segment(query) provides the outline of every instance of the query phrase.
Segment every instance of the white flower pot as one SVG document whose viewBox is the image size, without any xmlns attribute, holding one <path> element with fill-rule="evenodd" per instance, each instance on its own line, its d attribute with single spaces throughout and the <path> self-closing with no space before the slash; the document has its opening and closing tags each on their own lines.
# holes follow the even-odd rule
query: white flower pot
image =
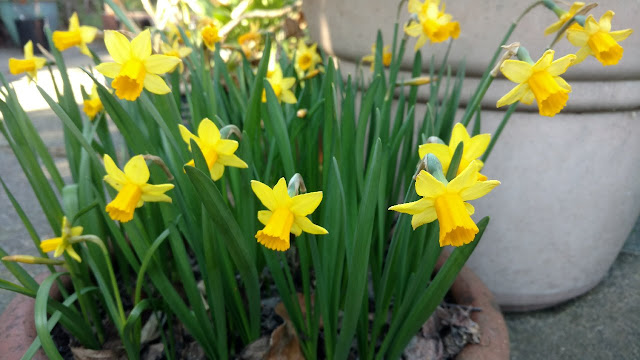
<svg viewBox="0 0 640 360">
<path fill-rule="evenodd" d="M 535 106 L 521 106 L 510 120 L 483 171 L 492 179 L 499 179 L 503 184 L 489 195 L 475 202 L 477 217 L 491 215 L 492 219 L 483 239 L 468 264 L 484 281 L 505 309 L 522 310 L 546 307 L 582 294 L 597 284 L 611 266 L 640 213 L 640 120 L 637 111 L 640 106 L 640 34 L 632 34 L 622 45 L 626 51 L 619 65 L 604 67 L 592 57 L 568 71 L 564 77 L 573 87 L 567 107 L 557 116 L 550 118 L 540 117 Z M 311 35 L 329 53 L 340 59 L 344 71 L 369 52 L 380 27 L 386 44 L 391 42 L 397 2 L 384 0 L 306 0 L 303 4 Z M 530 4 L 531 0 L 491 0 L 475 2 L 448 0 L 446 9 L 460 22 L 461 32 L 451 50 L 450 65 L 466 59 L 467 77 L 462 103 L 463 107 L 497 46 L 513 19 Z M 547 8 L 538 7 L 523 20 L 508 42 L 520 41 L 536 60 L 551 41 L 551 36 L 543 36 L 543 29 L 556 20 Z M 506 109 L 495 109 L 496 100 L 516 85 L 501 77 L 494 81 L 483 102 L 482 132 L 494 132 Z M 611 24 L 614 31 L 634 26 L 640 5 L 637 0 L 608 0 L 592 11 L 597 18 L 611 7 L 616 13 Z M 424 70 L 428 69 L 428 61 L 433 53 L 437 59 L 442 57 L 446 44 L 423 46 Z M 577 50 L 564 39 L 555 48 L 557 58 Z M 412 63 L 414 40 L 409 40 L 404 64 Z M 408 18 L 406 4 L 401 10 L 401 22 Z"/>
</svg>

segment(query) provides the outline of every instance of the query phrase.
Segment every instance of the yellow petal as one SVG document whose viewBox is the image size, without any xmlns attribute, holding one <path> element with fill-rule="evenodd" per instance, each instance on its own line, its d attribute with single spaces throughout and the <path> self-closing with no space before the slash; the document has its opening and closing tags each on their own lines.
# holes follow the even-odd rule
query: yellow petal
<svg viewBox="0 0 640 360">
<path fill-rule="evenodd" d="M 144 60 L 151 55 L 152 51 L 151 44 L 151 39 L 150 30 L 146 29 L 136 36 L 131 42 L 131 54 L 135 57 L 140 60 Z"/>
<path fill-rule="evenodd" d="M 102 63 L 96 66 L 96 70 L 103 74 L 105 77 L 114 78 L 118 75 L 122 67 L 122 65 L 117 63 L 112 62 L 108 62 L 106 63 Z"/>
<path fill-rule="evenodd" d="M 415 45 L 414 47 L 414 51 L 417 51 L 427 42 L 428 38 L 427 36 L 421 33 L 417 40 Z"/>
<path fill-rule="evenodd" d="M 162 95 L 171 92 L 171 90 L 165 82 L 160 76 L 155 74 L 147 73 L 144 79 L 144 88 L 153 93 Z"/>
<path fill-rule="evenodd" d="M 120 64 L 124 64 L 131 56 L 131 45 L 128 39 L 122 34 L 116 31 L 110 30 L 105 30 L 104 33 L 105 45 L 109 53 L 113 57 L 114 61 Z"/>
<path fill-rule="evenodd" d="M 288 194 L 288 191 L 287 184 L 284 178 L 280 178 L 276 185 L 274 186 L 273 191 L 275 197 L 279 204 L 280 205 L 288 205 L 287 203 L 289 202 L 290 198 Z"/>
<path fill-rule="evenodd" d="M 319 235 L 326 234 L 329 232 L 325 229 L 315 224 L 309 219 L 307 217 L 295 216 L 294 223 L 299 226 L 301 230 L 310 234 L 315 234 Z"/>
<path fill-rule="evenodd" d="M 388 211 L 389 210 L 407 214 L 411 215 L 415 215 L 424 212 L 430 211 L 429 208 L 433 208 L 434 203 L 433 199 L 427 198 L 422 198 L 422 199 L 415 201 L 403 204 L 399 204 L 389 207 Z"/>
<path fill-rule="evenodd" d="M 520 100 L 520 102 L 527 105 L 531 105 L 535 99 L 535 96 L 533 92 L 529 89 L 529 91 L 528 89 Z"/>
<path fill-rule="evenodd" d="M 297 195 L 293 197 L 291 202 L 290 211 L 294 213 L 297 216 L 306 216 L 314 212 L 321 202 L 324 194 L 320 191 Z"/>
<path fill-rule="evenodd" d="M 219 180 L 223 175 L 224 173 L 224 165 L 223 165 L 218 162 L 215 162 L 211 168 L 210 172 L 211 178 L 215 181 Z"/>
<path fill-rule="evenodd" d="M 486 150 L 490 142 L 491 138 L 490 134 L 480 134 L 473 137 L 466 142 L 464 144 L 463 154 L 466 159 L 470 160 L 479 158 Z"/>
<path fill-rule="evenodd" d="M 149 184 L 145 184 L 140 187 L 142 192 L 141 199 L 142 201 L 151 202 L 172 202 L 172 199 L 164 193 L 174 188 L 174 184 L 161 184 L 155 185 Z"/>
<path fill-rule="evenodd" d="M 297 103 L 297 100 L 294 94 L 291 90 L 283 90 L 281 94 L 280 99 L 281 101 L 289 104 L 293 104 Z"/>
<path fill-rule="evenodd" d="M 204 142 L 208 144 L 215 144 L 219 141 L 221 137 L 218 127 L 210 119 L 206 118 L 199 123 L 198 129 L 198 135 L 200 139 Z"/>
<path fill-rule="evenodd" d="M 522 99 L 529 90 L 529 86 L 526 82 L 518 85 L 498 100 L 496 106 L 501 107 L 506 105 L 510 105 Z"/>
<path fill-rule="evenodd" d="M 270 210 L 275 210 L 278 204 L 273 190 L 267 185 L 260 182 L 256 180 L 251 180 L 251 187 L 253 191 L 258 198 L 262 203 L 262 204 Z"/>
<path fill-rule="evenodd" d="M 504 76 L 511 81 L 517 83 L 522 83 L 526 82 L 531 75 L 532 69 L 532 65 L 526 62 L 517 60 L 505 60 L 500 67 L 500 69 Z"/>
<path fill-rule="evenodd" d="M 155 54 L 149 56 L 143 61 L 147 72 L 155 74 L 161 74 L 172 71 L 176 68 L 175 67 L 181 63 L 180 59 L 174 56 L 171 56 Z"/>
<path fill-rule="evenodd" d="M 227 155 L 231 155 L 237 150 L 239 143 L 234 140 L 222 139 L 218 141 L 217 140 L 216 149 L 217 153 L 220 155 L 220 154 Z"/>
<path fill-rule="evenodd" d="M 240 168 L 248 168 L 248 166 L 245 162 L 235 155 L 219 155 L 217 162 L 225 166 L 228 166 Z"/>
<path fill-rule="evenodd" d="M 540 59 L 534 64 L 532 68 L 532 72 L 544 70 L 548 68 L 551 64 L 553 62 L 554 54 L 554 50 L 546 50 Z"/>
<path fill-rule="evenodd" d="M 624 30 L 614 31 L 609 33 L 610 36 L 617 42 L 624 41 L 627 37 L 633 33 L 633 29 L 626 29 Z"/>
<path fill-rule="evenodd" d="M 273 213 L 272 211 L 266 210 L 259 210 L 257 216 L 259 221 L 264 225 L 266 225 L 269 221 Z"/>
<path fill-rule="evenodd" d="M 423 225 L 429 223 L 433 222 L 437 218 L 437 214 L 435 209 L 436 208 L 432 206 L 427 208 L 423 211 L 414 215 L 413 215 L 411 223 L 412 227 L 414 230 Z"/>
<path fill-rule="evenodd" d="M 197 140 L 197 137 L 189 131 L 186 127 L 181 124 L 179 124 L 179 130 L 182 138 L 185 143 L 187 143 L 190 151 L 191 149 L 191 139 Z"/>
<path fill-rule="evenodd" d="M 590 36 L 581 26 L 575 27 L 571 26 L 567 31 L 567 38 L 569 42 L 573 45 L 577 47 L 582 47 L 586 46 Z"/>
<path fill-rule="evenodd" d="M 558 76 L 566 72 L 567 68 L 572 65 L 576 58 L 576 55 L 570 54 L 553 61 L 546 71 L 553 76 Z"/>
<path fill-rule="evenodd" d="M 467 188 L 470 187 L 476 183 L 478 178 L 479 165 L 477 161 L 472 161 L 469 165 L 446 186 L 447 192 L 458 193 Z"/>
<path fill-rule="evenodd" d="M 79 24 L 78 16 L 76 12 L 74 12 L 69 19 L 69 31 L 73 31 L 79 28 L 80 27 Z"/>
<path fill-rule="evenodd" d="M 415 185 L 416 193 L 421 196 L 427 198 L 433 198 L 445 192 L 446 186 L 426 171 L 422 170 L 416 178 Z"/>
<path fill-rule="evenodd" d="M 594 54 L 593 53 L 589 46 L 584 46 L 576 52 L 576 57 L 572 65 L 576 65 L 580 63 L 590 55 Z"/>
<path fill-rule="evenodd" d="M 41 241 L 40 246 L 41 250 L 46 253 L 55 250 L 62 241 L 61 237 L 57 237 L 55 238 L 49 239 Z"/>
<path fill-rule="evenodd" d="M 610 32 L 611 28 L 611 22 L 613 15 L 614 17 L 614 12 L 610 10 L 603 14 L 600 19 L 599 22 L 600 31 L 606 32 Z"/>
<path fill-rule="evenodd" d="M 421 12 L 422 4 L 419 0 L 409 0 L 408 5 L 408 11 L 411 13 L 417 14 Z"/>
<path fill-rule="evenodd" d="M 443 168 L 444 173 L 448 170 L 451 161 L 452 155 L 450 148 L 444 144 L 431 143 L 427 144 L 423 144 L 419 146 L 419 155 L 422 160 L 426 155 L 430 153 L 436 156 L 440 162 Z"/>
<path fill-rule="evenodd" d="M 469 215 L 473 215 L 475 213 L 475 209 L 473 205 L 470 204 L 465 202 L 464 205 Z"/>
<path fill-rule="evenodd" d="M 490 192 L 494 188 L 500 184 L 500 182 L 496 180 L 491 180 L 487 181 L 479 181 L 467 188 L 461 191 L 460 195 L 463 201 L 469 201 L 477 199 L 484 196 Z"/>
<path fill-rule="evenodd" d="M 70 233 L 71 236 L 79 236 L 81 235 L 83 231 L 83 227 L 81 226 L 74 226 L 76 227 L 72 227 Z"/>
<path fill-rule="evenodd" d="M 98 30 L 96 27 L 88 26 L 81 26 L 80 29 L 82 41 L 85 44 L 92 43 L 95 38 L 96 34 Z"/>
<path fill-rule="evenodd" d="M 29 40 L 25 45 L 23 49 L 25 59 L 29 59 L 33 57 L 33 44 L 31 40 Z"/>
<path fill-rule="evenodd" d="M 449 148 L 453 153 L 460 142 L 466 143 L 471 139 L 464 125 L 460 123 L 456 123 L 452 131 L 451 138 L 450 137 Z M 466 149 L 465 150 L 466 153 Z"/>
<path fill-rule="evenodd" d="M 544 30 L 544 35 L 548 35 L 552 34 L 556 32 L 564 25 L 566 21 L 560 20 L 558 20 L 552 24 Z"/>
<path fill-rule="evenodd" d="M 147 165 L 142 155 L 136 155 L 130 159 L 127 163 L 124 168 L 124 173 L 129 181 L 138 185 L 146 184 L 149 179 L 150 173 Z"/>
<path fill-rule="evenodd" d="M 405 26 L 404 30 L 409 36 L 416 37 L 421 35 L 422 33 L 422 26 L 418 23 L 412 23 L 411 25 Z"/>
<path fill-rule="evenodd" d="M 66 249 L 67 254 L 71 257 L 76 261 L 80 263 L 81 262 L 82 262 L 81 258 L 77 252 L 73 249 L 72 245 L 69 245 Z"/>
<path fill-rule="evenodd" d="M 124 184 L 128 182 L 124 172 L 120 170 L 109 155 L 105 154 L 104 157 L 104 162 L 105 170 L 107 174 L 104 179 L 107 183 L 117 190 L 119 190 Z"/>
</svg>

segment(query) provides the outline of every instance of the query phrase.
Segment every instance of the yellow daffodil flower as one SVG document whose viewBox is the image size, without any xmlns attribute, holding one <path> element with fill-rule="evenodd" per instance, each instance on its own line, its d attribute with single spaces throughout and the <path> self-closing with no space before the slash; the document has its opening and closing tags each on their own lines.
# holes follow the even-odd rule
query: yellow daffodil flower
<svg viewBox="0 0 640 360">
<path fill-rule="evenodd" d="M 491 134 L 480 134 L 470 137 L 465 127 L 461 123 L 457 123 L 453 129 L 449 145 L 434 143 L 423 144 L 419 146 L 419 154 L 420 158 L 424 158 L 429 153 L 434 154 L 440 162 L 443 168 L 443 172 L 446 174 L 448 170 L 454 153 L 459 143 L 463 142 L 463 153 L 459 165 L 457 173 L 458 175 L 467 168 L 470 163 L 475 160 L 482 170 L 483 162 L 477 159 L 485 152 L 490 142 Z M 487 180 L 486 176 L 480 174 L 479 180 Z"/>
<path fill-rule="evenodd" d="M 70 237 L 80 236 L 83 230 L 82 226 L 71 227 L 65 215 L 62 220 L 61 236 L 43 241 L 39 244 L 43 252 L 49 252 L 55 250 L 54 257 L 60 256 L 65 251 L 71 257 L 78 262 L 81 262 L 81 259 L 77 252 L 74 250 L 72 245 L 69 241 Z"/>
<path fill-rule="evenodd" d="M 55 47 L 60 51 L 62 51 L 75 46 L 79 48 L 80 52 L 88 56 L 92 56 L 87 46 L 87 44 L 91 43 L 94 39 L 98 29 L 96 27 L 88 26 L 80 26 L 77 13 L 75 11 L 69 19 L 69 31 L 54 31 L 52 35 L 52 39 Z"/>
<path fill-rule="evenodd" d="M 456 21 L 452 21 L 452 16 L 444 12 L 445 8 L 444 3 L 440 9 L 440 0 L 426 0 L 423 4 L 418 0 L 409 0 L 408 7 L 410 13 L 417 14 L 419 23 L 414 22 L 404 28 L 407 34 L 413 37 L 418 37 L 415 47 L 415 52 L 429 40 L 434 43 L 442 42 L 452 38 L 456 39 L 459 35 L 460 31 L 459 23 Z"/>
<path fill-rule="evenodd" d="M 252 54 L 252 50 L 256 48 L 260 42 L 262 38 L 262 36 L 259 31 L 261 29 L 257 23 L 251 23 L 249 31 L 239 36 L 237 41 L 246 57 L 250 58 Z"/>
<path fill-rule="evenodd" d="M 519 84 L 496 102 L 498 107 L 509 105 L 517 101 L 530 105 L 535 99 L 538 104 L 540 116 L 553 116 L 562 110 L 568 100 L 571 87 L 565 80 L 560 77 L 575 60 L 576 55 L 570 54 L 553 61 L 554 50 L 547 50 L 539 60 L 534 64 L 518 60 L 505 60 L 500 68 L 501 72 L 510 80 Z"/>
<path fill-rule="evenodd" d="M 98 94 L 97 90 L 97 86 L 94 84 L 92 88 L 90 95 L 89 93 L 90 98 L 83 101 L 83 110 L 92 122 L 98 113 L 104 109 L 101 101 Z"/>
<path fill-rule="evenodd" d="M 180 132 L 183 139 L 189 146 L 189 150 L 191 150 L 191 146 L 190 142 L 192 138 L 200 149 L 207 163 L 211 178 L 215 181 L 219 180 L 223 175 L 225 166 L 241 168 L 248 168 L 247 164 L 234 154 L 238 147 L 238 142 L 234 140 L 222 139 L 218 127 L 210 119 L 206 118 L 200 122 L 198 129 L 198 136 L 193 135 L 184 125 L 179 125 Z M 190 160 L 186 165 L 190 166 L 194 166 L 194 160 Z"/>
<path fill-rule="evenodd" d="M 142 206 L 145 202 L 172 202 L 172 198 L 163 193 L 174 188 L 173 184 L 152 185 L 147 183 L 150 176 L 149 170 L 145 161 L 142 155 L 138 155 L 131 158 L 124 167 L 124 172 L 119 169 L 109 155 L 104 155 L 104 163 L 107 174 L 104 179 L 108 184 L 118 191 L 117 195 L 106 207 L 106 211 L 113 220 L 127 222 L 133 219 L 134 210 Z"/>
<path fill-rule="evenodd" d="M 614 11 L 607 11 L 600 19 L 597 23 L 591 14 L 586 20 L 584 28 L 577 24 L 572 25 L 567 31 L 567 38 L 573 45 L 580 48 L 576 54 L 575 64 L 582 62 L 588 55 L 592 55 L 605 66 L 612 65 L 616 65 L 623 56 L 624 48 L 617 43 L 626 39 L 634 30 L 628 29 L 616 31 L 611 31 L 611 20 L 614 14 Z"/>
<path fill-rule="evenodd" d="M 478 172 L 481 164 L 474 160 L 463 172 L 446 185 L 424 170 L 420 172 L 416 178 L 415 185 L 416 193 L 423 198 L 413 202 L 391 206 L 390 210 L 413 215 L 411 224 L 414 230 L 420 226 L 438 219 L 440 228 L 439 239 L 440 246 L 450 245 L 455 246 L 461 246 L 474 240 L 475 236 L 479 231 L 476 224 L 471 218 L 475 210 L 473 206 L 465 201 L 475 200 L 487 194 L 501 182 L 496 180 L 478 181 Z"/>
<path fill-rule="evenodd" d="M 283 78 L 283 74 L 280 65 L 276 63 L 273 70 L 267 72 L 267 78 L 276 96 L 280 102 L 283 102 L 293 104 L 297 102 L 297 100 L 292 90 L 291 89 L 295 83 L 295 78 L 291 77 Z M 266 102 L 266 90 L 263 90 L 262 97 L 262 102 Z"/>
<path fill-rule="evenodd" d="M 172 45 L 162 42 L 161 44 L 161 48 L 163 55 L 176 57 L 181 60 L 177 65 L 179 66 L 180 73 L 182 73 L 184 69 L 184 65 L 182 60 L 191 54 L 192 50 L 190 47 L 185 46 L 181 46 L 177 40 L 174 41 Z M 172 72 L 175 68 L 175 67 L 169 71 Z"/>
<path fill-rule="evenodd" d="M 304 73 L 308 71 L 313 71 L 318 63 L 322 62 L 321 58 L 317 52 L 317 43 L 312 44 L 311 46 L 307 46 L 303 41 L 299 41 L 295 56 L 295 66 L 296 70 L 300 73 Z"/>
<path fill-rule="evenodd" d="M 575 16 L 577 12 L 585 6 L 585 3 L 581 2 L 574 2 L 568 11 L 565 11 L 559 8 L 555 8 L 563 12 L 561 15 L 558 15 L 559 19 L 554 23 L 545 29 L 544 34 L 549 35 L 556 32 L 562 28 L 565 24 Z"/>
<path fill-rule="evenodd" d="M 382 62 L 385 67 L 389 67 L 391 63 L 392 59 L 392 54 L 389 49 L 389 45 L 383 46 L 382 58 Z M 376 44 L 374 43 L 371 48 L 371 54 L 363 57 L 361 61 L 371 63 L 371 67 L 370 69 L 372 73 L 374 70 L 376 51 Z"/>
<path fill-rule="evenodd" d="M 312 234 L 328 234 L 327 230 L 313 223 L 307 216 L 317 208 L 322 200 L 323 195 L 321 191 L 297 195 L 292 197 L 289 195 L 285 179 L 281 178 L 276 185 L 272 188 L 258 181 L 252 180 L 251 187 L 258 198 L 268 210 L 262 210 L 258 212 L 258 220 L 266 226 L 256 234 L 257 241 L 266 247 L 273 250 L 284 251 L 290 248 L 290 232 L 299 237 L 303 231 Z"/>
<path fill-rule="evenodd" d="M 223 39 L 219 35 L 219 30 L 217 26 L 213 22 L 209 22 L 201 31 L 201 34 L 203 42 L 208 49 L 215 52 L 215 44 Z"/>
<path fill-rule="evenodd" d="M 158 75 L 171 71 L 181 60 L 177 57 L 156 54 L 152 55 L 151 39 L 149 30 L 143 31 L 130 42 L 124 35 L 116 31 L 106 30 L 105 35 L 105 46 L 115 62 L 101 63 L 96 68 L 99 72 L 106 76 L 114 79 L 111 84 L 117 96 L 122 99 L 132 101 L 138 98 L 144 88 L 153 93 L 160 94 L 165 94 L 171 91 L 163 79 Z"/>
<path fill-rule="evenodd" d="M 33 44 L 30 39 L 24 46 L 24 59 L 20 59 L 12 58 L 9 59 L 9 69 L 11 74 L 16 75 L 23 73 L 30 75 L 33 80 L 37 80 L 37 71 L 45 65 L 46 59 L 42 57 L 33 57 Z"/>
</svg>

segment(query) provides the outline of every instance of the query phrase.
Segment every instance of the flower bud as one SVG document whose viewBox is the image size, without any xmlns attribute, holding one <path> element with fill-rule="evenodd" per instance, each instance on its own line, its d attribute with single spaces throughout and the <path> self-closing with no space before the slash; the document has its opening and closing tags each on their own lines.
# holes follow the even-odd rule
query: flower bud
<svg viewBox="0 0 640 360">
<path fill-rule="evenodd" d="M 308 113 L 308 110 L 306 109 L 299 109 L 296 114 L 297 117 L 302 119 L 306 117 Z"/>
</svg>

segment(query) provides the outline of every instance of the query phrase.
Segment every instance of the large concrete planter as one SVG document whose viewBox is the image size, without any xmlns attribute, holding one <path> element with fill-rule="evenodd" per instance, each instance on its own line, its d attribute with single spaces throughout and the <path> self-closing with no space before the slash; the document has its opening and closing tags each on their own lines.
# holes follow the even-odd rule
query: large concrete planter
<svg viewBox="0 0 640 360">
<path fill-rule="evenodd" d="M 501 188 L 476 203 L 477 216 L 492 215 L 492 222 L 468 264 L 490 288 L 504 309 L 519 310 L 546 307 L 582 294 L 597 284 L 611 266 L 640 213 L 640 120 L 636 111 L 640 106 L 640 36 L 634 34 L 622 43 L 625 50 L 624 57 L 617 66 L 604 67 L 592 57 L 568 71 L 565 78 L 574 87 L 569 102 L 562 113 L 552 118 L 539 117 L 536 106 L 522 106 L 512 117 L 486 165 L 485 173 L 502 182 Z M 329 53 L 340 59 L 343 70 L 353 68 L 353 63 L 369 52 L 378 28 L 382 28 L 385 43 L 390 43 L 397 5 L 397 1 L 375 0 L 306 0 L 303 5 L 312 37 Z M 462 101 L 463 107 L 509 23 L 532 2 L 528 0 L 493 0 L 474 2 L 448 0 L 446 9 L 461 23 L 461 34 L 454 44 L 450 58 L 452 65 L 466 58 L 468 76 Z M 510 41 L 518 41 L 528 48 L 535 59 L 541 54 L 551 39 L 542 35 L 543 29 L 555 19 L 548 10 L 541 7 L 533 10 L 513 34 Z M 515 85 L 504 78 L 497 78 L 485 96 L 482 122 L 483 132 L 494 132 L 504 113 L 504 109 L 495 109 L 496 100 Z M 618 12 L 613 20 L 613 31 L 632 27 L 640 10 L 640 2 L 633 0 L 603 1 L 593 12 L 597 18 L 610 7 Z M 446 45 L 424 46 L 423 58 L 427 59 L 435 52 L 436 59 L 441 58 Z M 559 57 L 577 51 L 564 39 L 555 49 Z M 410 39 L 405 60 L 407 66 L 412 62 L 414 41 Z M 401 11 L 401 22 L 408 18 L 404 7 Z"/>
</svg>

